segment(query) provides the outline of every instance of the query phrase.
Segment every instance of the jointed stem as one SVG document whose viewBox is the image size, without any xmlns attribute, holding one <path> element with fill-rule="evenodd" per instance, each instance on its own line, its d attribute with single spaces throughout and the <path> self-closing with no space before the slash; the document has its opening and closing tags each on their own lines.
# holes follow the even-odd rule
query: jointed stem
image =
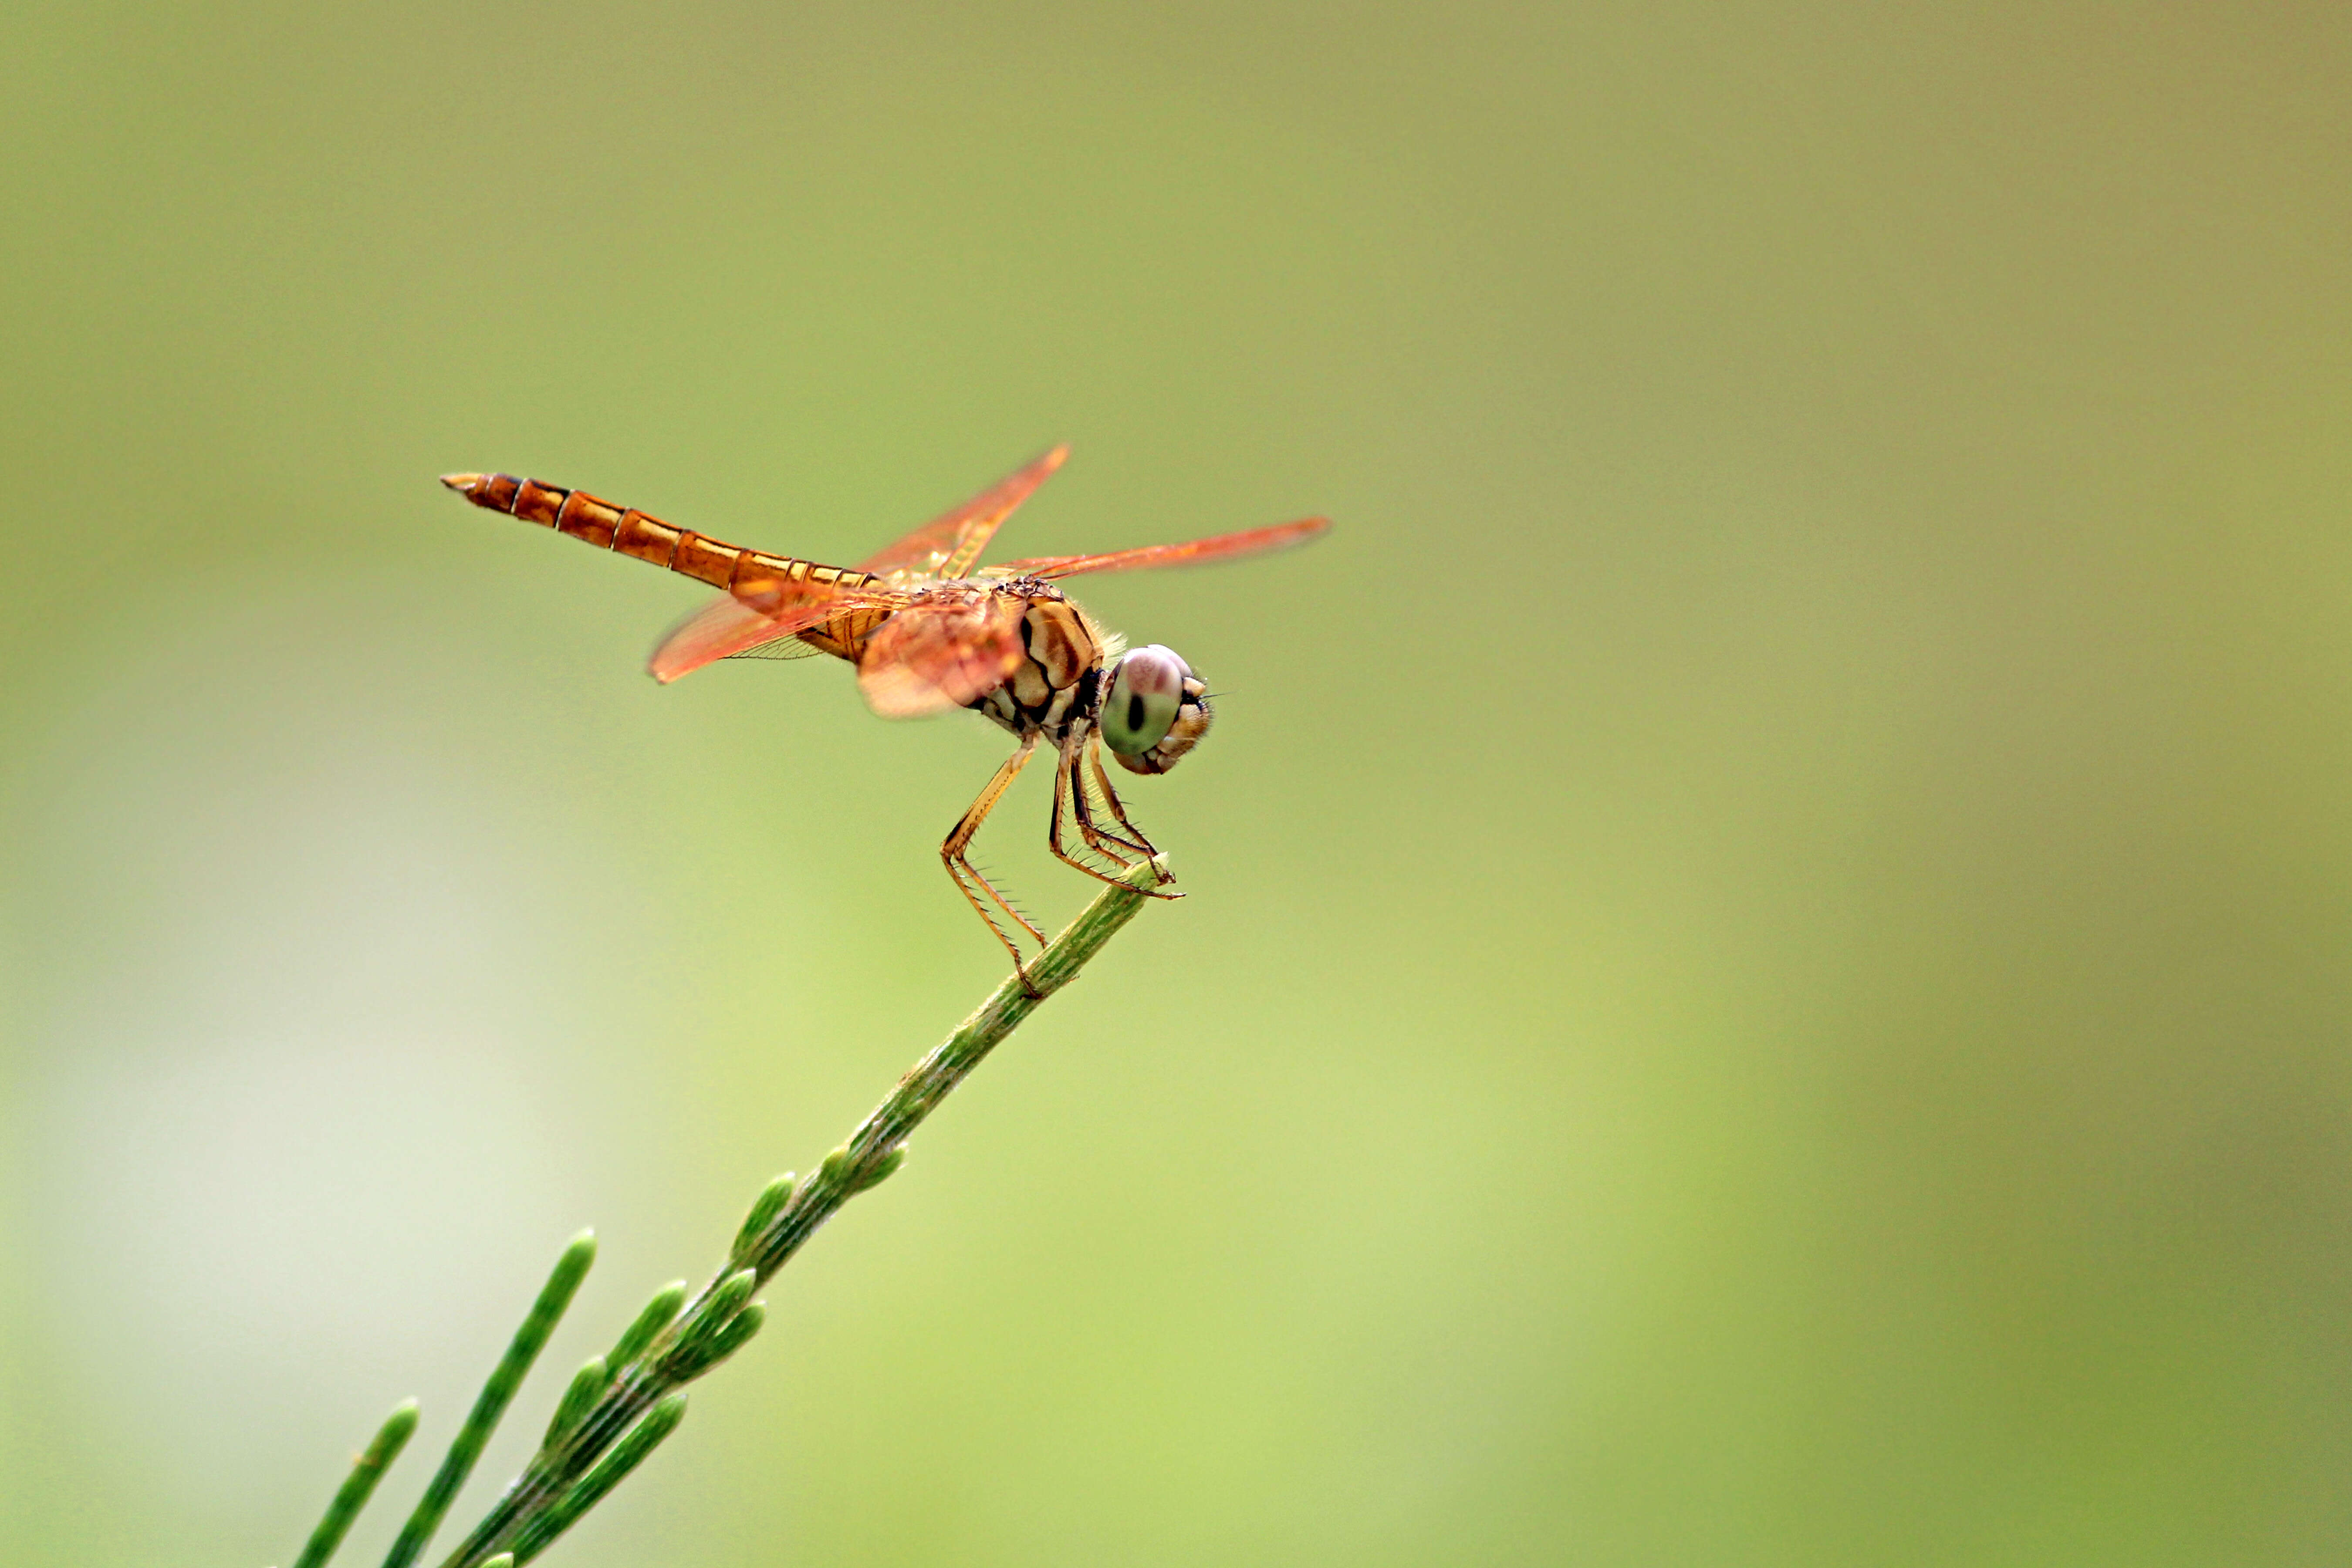
<svg viewBox="0 0 2352 1568">
<path fill-rule="evenodd" d="M 903 1160 L 903 1142 L 953 1089 L 1046 997 L 1069 981 L 1169 879 L 1163 860 L 1155 856 L 1105 891 L 1026 968 L 1009 979 L 940 1046 L 918 1063 L 843 1146 L 830 1153 L 805 1184 L 780 1176 L 761 1194 L 738 1233 L 727 1263 L 689 1302 L 683 1280 L 658 1291 L 608 1353 L 582 1365 L 562 1399 L 540 1451 L 444 1568 L 513 1568 L 536 1557 L 660 1444 L 684 1415 L 684 1385 L 724 1360 L 759 1331 L 766 1309 L 751 1295 L 852 1196 L 887 1178 Z M 593 1259 L 594 1243 L 584 1232 L 570 1244 L 387 1558 L 387 1568 L 406 1568 L 421 1553 Z M 297 1568 L 323 1568 L 416 1422 L 412 1401 L 394 1411 L 346 1479 L 297 1563 Z"/>
<path fill-rule="evenodd" d="M 907 1137 L 974 1068 L 1048 996 L 1069 982 L 1168 879 L 1163 859 L 1156 858 L 1135 868 L 1096 899 L 1022 973 L 1007 979 L 948 1039 L 916 1064 L 856 1131 L 778 1205 L 773 1186 L 759 1206 L 772 1208 L 764 1222 L 745 1226 L 728 1262 L 650 1341 L 625 1335 L 601 1396 L 572 1422 L 562 1425 L 444 1568 L 476 1568 L 495 1554 L 510 1550 L 523 1562 L 541 1549 L 627 1467 L 598 1462 L 608 1452 L 631 1463 L 674 1425 L 684 1400 L 676 1391 L 730 1352 L 756 1329 L 762 1309 L 748 1298 L 852 1196 L 879 1183 L 898 1166 Z"/>
</svg>

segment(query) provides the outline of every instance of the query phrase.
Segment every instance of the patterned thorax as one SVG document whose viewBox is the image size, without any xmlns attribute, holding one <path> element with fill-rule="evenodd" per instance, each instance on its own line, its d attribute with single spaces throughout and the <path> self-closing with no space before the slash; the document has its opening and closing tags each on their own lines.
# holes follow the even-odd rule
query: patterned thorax
<svg viewBox="0 0 2352 1568">
<path fill-rule="evenodd" d="M 1091 717 L 1099 701 L 1099 672 L 1108 658 L 1107 637 L 1075 604 L 1050 584 L 1032 579 L 1001 585 L 994 592 L 1023 602 L 1018 631 L 1024 657 L 1005 682 L 971 705 L 1018 737 L 1034 733 L 1057 744 L 1076 719 Z"/>
</svg>

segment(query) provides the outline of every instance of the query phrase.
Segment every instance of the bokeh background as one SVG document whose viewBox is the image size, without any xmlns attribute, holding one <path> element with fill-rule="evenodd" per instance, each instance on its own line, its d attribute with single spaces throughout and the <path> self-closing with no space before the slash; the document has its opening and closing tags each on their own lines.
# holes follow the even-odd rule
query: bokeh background
<svg viewBox="0 0 2352 1568">
<path fill-rule="evenodd" d="M 476 1518 L 585 1357 L 664 1279 L 706 1274 L 762 1181 L 821 1155 L 1003 972 L 933 848 L 1005 748 L 981 721 L 877 722 L 837 664 L 727 665 L 662 690 L 638 662 L 693 586 L 465 507 L 433 483 L 453 468 L 535 472 L 741 542 L 851 560 L 1064 438 L 1076 457 L 1005 536 L 1012 554 L 1141 543 L 1328 511 L 1341 526 L 1315 550 L 1237 567 L 1090 582 L 1082 596 L 1114 626 L 1177 647 L 1230 695 L 1202 751 L 1129 795 L 1194 896 L 1146 911 L 772 1287 L 767 1333 L 698 1393 L 680 1435 L 556 1552 L 567 1563 L 2292 1563 L 2352 1556 L 2352 14 L 2338 5 L 835 5 L 235 7 L 17 0 L 0 22 L 0 1559 L 198 1565 L 287 1562 L 365 1434 L 411 1393 L 426 1423 L 345 1560 L 378 1553 L 565 1237 L 594 1224 L 603 1261 L 454 1520 Z M 991 826 L 985 858 L 1054 924 L 1090 889 L 1045 858 L 1037 776 Z"/>
</svg>

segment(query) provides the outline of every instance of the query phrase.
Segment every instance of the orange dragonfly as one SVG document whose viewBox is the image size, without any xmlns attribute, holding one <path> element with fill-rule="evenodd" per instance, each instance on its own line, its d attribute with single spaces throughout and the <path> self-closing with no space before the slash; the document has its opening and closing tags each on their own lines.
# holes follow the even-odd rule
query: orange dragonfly
<svg viewBox="0 0 2352 1568">
<path fill-rule="evenodd" d="M 1213 714 L 1204 685 L 1185 660 L 1160 645 L 1129 648 L 1054 584 L 1072 575 L 1222 561 L 1302 543 L 1329 528 L 1322 517 L 1170 544 L 1098 553 L 1024 559 L 980 569 L 978 559 L 1001 524 L 1067 457 L 1059 446 L 1004 480 L 849 569 L 730 545 L 588 495 L 502 474 L 448 474 L 441 481 L 475 503 L 697 579 L 724 593 L 675 626 L 650 658 L 649 673 L 666 684 L 722 658 L 832 655 L 855 664 L 862 695 L 878 715 L 898 719 L 969 707 L 1012 732 L 1019 743 L 943 841 L 940 853 L 957 886 L 1010 953 L 1025 987 L 1024 960 L 1005 920 L 1044 946 L 1045 935 L 971 863 L 967 850 L 988 813 L 1043 741 L 1057 754 L 1048 847 L 1058 859 L 1107 882 L 1159 853 L 1127 815 L 1100 761 L 1103 744 L 1127 771 L 1148 775 L 1169 771 L 1207 733 Z M 1062 832 L 1066 811 L 1079 841 L 1066 847 Z"/>
</svg>

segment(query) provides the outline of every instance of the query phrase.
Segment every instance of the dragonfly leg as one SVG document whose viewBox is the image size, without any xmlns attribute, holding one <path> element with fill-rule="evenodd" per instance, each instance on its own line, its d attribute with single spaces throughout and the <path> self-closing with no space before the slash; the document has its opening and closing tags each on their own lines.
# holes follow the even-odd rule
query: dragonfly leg
<svg viewBox="0 0 2352 1568">
<path fill-rule="evenodd" d="M 1131 839 L 1118 837 L 1103 830 L 1104 836 L 1136 849 L 1147 858 L 1156 858 L 1159 852 L 1143 833 L 1128 817 L 1101 761 L 1099 732 L 1089 731 L 1086 739 L 1086 760 L 1103 803 Z M 1151 896 L 1171 900 L 1182 897 L 1182 893 L 1153 889 Z M 1174 879 L 1162 869 L 1163 885 Z"/>
<path fill-rule="evenodd" d="M 1065 742 L 1057 765 L 1053 814 L 1049 833 L 1049 849 L 1058 858 L 1100 881 L 1126 885 L 1123 877 L 1109 875 L 1078 857 L 1091 852 L 1124 873 L 1158 853 L 1129 823 L 1138 843 L 1104 830 L 1095 820 L 1079 755 L 1082 742 L 1075 734 Z M 1085 845 L 1078 854 L 1066 853 L 1061 842 L 1062 812 L 1066 799 Z M 1150 896 L 1172 899 L 1182 895 L 1154 889 Z"/>
<path fill-rule="evenodd" d="M 1076 742 L 1066 742 L 1058 755 L 1053 794 L 1053 807 L 1049 824 L 1048 848 L 1058 859 L 1106 883 L 1118 883 L 1121 874 L 1139 862 L 1102 842 L 1091 831 L 1083 807 L 1082 783 L 1076 763 Z M 1076 855 L 1065 848 L 1062 838 L 1063 815 L 1066 802 L 1085 842 Z M 1114 868 L 1114 872 L 1107 872 L 1079 857 L 1093 854 Z"/>
<path fill-rule="evenodd" d="M 1019 749 L 1002 765 L 943 842 L 940 853 L 956 886 L 1011 955 L 1024 989 L 1031 989 L 1021 951 L 994 911 L 999 910 L 1043 946 L 1047 942 L 1044 933 L 1012 904 L 971 861 L 967 852 L 971 842 L 996 802 L 1033 754 L 1036 737 L 1024 738 Z"/>
<path fill-rule="evenodd" d="M 1101 761 L 1099 731 L 1088 731 L 1085 742 L 1086 761 L 1102 801 L 1120 826 L 1132 837 L 1118 839 L 1149 858 L 1156 856 L 1158 852 L 1146 837 L 1128 817 Z M 1118 837 L 1104 831 L 1106 837 Z"/>
</svg>

